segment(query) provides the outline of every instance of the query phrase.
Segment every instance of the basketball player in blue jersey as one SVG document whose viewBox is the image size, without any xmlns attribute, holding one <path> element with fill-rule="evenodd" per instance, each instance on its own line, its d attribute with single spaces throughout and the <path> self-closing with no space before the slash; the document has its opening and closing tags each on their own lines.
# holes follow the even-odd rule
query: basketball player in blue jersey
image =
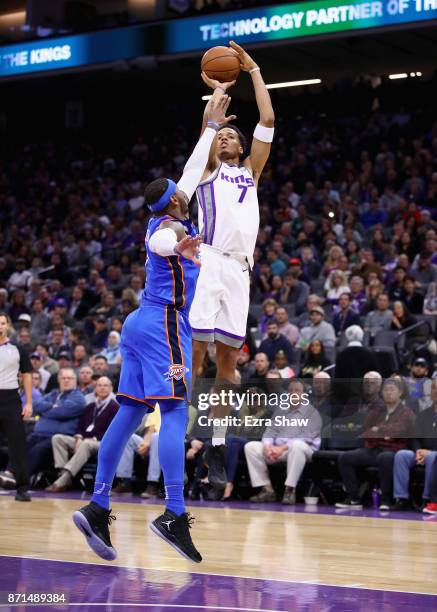
<svg viewBox="0 0 437 612">
<path fill-rule="evenodd" d="M 207 167 L 197 190 L 199 209 L 199 227 L 203 242 L 201 248 L 202 266 L 190 315 L 190 321 L 193 331 L 193 368 L 194 374 L 200 368 L 209 342 L 215 342 L 217 371 L 216 385 L 221 389 L 227 388 L 234 383 L 237 354 L 245 339 L 249 304 L 250 272 L 259 226 L 259 210 L 257 194 L 258 181 L 269 156 L 274 133 L 274 113 L 269 95 L 259 67 L 249 55 L 236 43 L 231 41 L 230 45 L 240 60 L 241 69 L 250 74 L 252 81 L 259 113 L 259 122 L 255 129 L 249 155 L 245 157 L 245 139 L 239 129 L 231 125 L 223 126 L 218 132 Z M 213 447 L 206 452 L 206 460 L 209 466 L 209 482 L 219 490 L 226 486 L 226 474 L 224 468 L 224 448 L 226 428 L 214 427 Z M 215 81 L 202 74 L 203 79 L 214 91 L 211 103 L 232 84 Z M 213 409 L 215 418 L 227 416 L 230 411 L 230 405 L 222 405 Z M 208 120 L 205 114 L 203 128 Z"/>
<path fill-rule="evenodd" d="M 226 124 L 233 117 L 225 118 L 230 99 L 227 95 L 216 96 L 207 110 L 207 126 L 184 169 L 183 176 L 177 184 L 168 179 L 156 179 L 145 189 L 145 202 L 153 214 L 149 222 L 146 238 L 147 259 L 146 266 L 146 283 L 140 307 L 128 316 L 123 326 L 121 340 L 122 367 L 117 398 L 121 406 L 100 444 L 95 485 L 91 503 L 72 514 L 74 523 L 83 534 L 92 550 L 103 559 L 112 560 L 116 558 L 116 552 L 111 543 L 109 531 L 110 522 L 109 495 L 117 465 L 127 442 L 146 414 L 159 402 L 161 417 L 161 426 L 159 436 L 159 460 L 163 473 L 166 492 L 166 511 L 150 524 L 151 529 L 186 558 L 198 563 L 203 559 L 191 541 L 190 528 L 193 519 L 185 510 L 183 494 L 184 476 L 184 442 L 187 420 L 187 403 L 190 393 L 192 365 L 192 339 L 188 316 L 194 293 L 200 263 L 197 257 L 200 240 L 189 218 L 188 205 L 205 169 L 212 143 L 220 126 Z"/>
</svg>

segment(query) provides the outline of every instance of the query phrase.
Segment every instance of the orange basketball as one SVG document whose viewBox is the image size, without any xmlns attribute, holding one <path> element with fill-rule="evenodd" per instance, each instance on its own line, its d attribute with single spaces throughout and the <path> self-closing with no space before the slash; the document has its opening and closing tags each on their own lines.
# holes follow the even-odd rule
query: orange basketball
<svg viewBox="0 0 437 612">
<path fill-rule="evenodd" d="M 238 57 L 233 50 L 228 47 L 221 46 L 217 46 L 208 50 L 203 56 L 201 62 L 201 70 L 206 73 L 208 77 L 223 82 L 229 82 L 235 80 L 238 76 L 240 72 L 240 62 Z"/>
</svg>

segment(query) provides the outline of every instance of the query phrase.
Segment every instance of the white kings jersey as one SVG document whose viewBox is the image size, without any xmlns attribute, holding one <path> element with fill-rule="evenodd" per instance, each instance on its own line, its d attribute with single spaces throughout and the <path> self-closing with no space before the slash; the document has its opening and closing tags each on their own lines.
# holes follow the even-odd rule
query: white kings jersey
<svg viewBox="0 0 437 612">
<path fill-rule="evenodd" d="M 199 185 L 196 192 L 199 206 L 199 230 L 205 244 L 210 245 L 226 252 L 236 252 L 244 254 L 251 260 L 254 252 L 259 226 L 259 211 L 257 191 L 251 172 L 243 166 L 238 166 L 221 163 L 217 170 Z"/>
</svg>

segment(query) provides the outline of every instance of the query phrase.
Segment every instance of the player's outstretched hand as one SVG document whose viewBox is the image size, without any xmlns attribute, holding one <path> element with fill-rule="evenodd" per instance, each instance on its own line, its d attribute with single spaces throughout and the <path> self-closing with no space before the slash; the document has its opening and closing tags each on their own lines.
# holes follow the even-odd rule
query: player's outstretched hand
<svg viewBox="0 0 437 612">
<path fill-rule="evenodd" d="M 207 76 L 205 72 L 201 72 L 201 76 L 203 80 L 207 86 L 213 89 L 219 88 L 223 90 L 225 92 L 236 83 L 236 79 L 230 82 L 221 82 L 217 80 L 211 78 Z"/>
<path fill-rule="evenodd" d="M 192 261 L 197 265 L 200 266 L 201 262 L 199 258 L 199 248 L 201 241 L 201 236 L 196 236 L 194 237 L 186 236 L 176 244 L 175 251 L 180 255 Z"/>
<path fill-rule="evenodd" d="M 255 62 L 251 57 L 243 48 L 233 41 L 230 41 L 229 45 L 238 55 L 240 60 L 240 64 L 241 70 L 248 72 L 254 68 L 257 68 L 257 64 Z"/>
<path fill-rule="evenodd" d="M 207 117 L 209 121 L 212 121 L 222 126 L 226 125 L 236 119 L 236 115 L 231 115 L 227 117 L 226 114 L 227 111 L 231 102 L 231 98 L 227 94 L 223 94 L 218 100 L 211 99 L 207 111 Z"/>
</svg>

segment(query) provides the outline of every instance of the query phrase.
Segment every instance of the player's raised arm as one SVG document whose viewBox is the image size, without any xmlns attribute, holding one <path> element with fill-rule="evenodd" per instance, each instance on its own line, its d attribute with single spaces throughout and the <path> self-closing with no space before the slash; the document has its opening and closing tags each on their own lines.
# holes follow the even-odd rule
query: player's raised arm
<svg viewBox="0 0 437 612">
<path fill-rule="evenodd" d="M 275 118 L 270 96 L 265 84 L 259 67 L 246 51 L 232 40 L 229 45 L 238 53 L 242 70 L 250 73 L 255 91 L 256 100 L 260 116 L 259 122 L 254 132 L 254 136 L 251 147 L 250 156 L 248 161 L 252 170 L 255 182 L 257 182 L 269 156 L 274 133 L 274 124 Z"/>
<path fill-rule="evenodd" d="M 232 98 L 227 95 L 220 92 L 214 92 L 213 98 L 208 102 L 206 117 L 207 125 L 184 168 L 183 174 L 178 183 L 178 188 L 182 190 L 187 196 L 190 201 L 201 179 L 207 165 L 211 146 L 214 139 L 219 128 L 233 120 L 234 116 L 225 117 Z"/>
<path fill-rule="evenodd" d="M 217 80 L 209 78 L 203 71 L 201 76 L 206 85 L 214 90 L 212 96 L 206 105 L 204 110 L 202 122 L 201 133 L 202 134 L 207 126 L 208 120 L 208 115 L 210 110 L 211 104 L 215 103 L 229 88 L 235 84 L 235 80 L 231 82 L 223 83 Z M 217 164 L 217 161 L 215 151 L 215 147 L 211 147 L 207 164 L 207 168 L 209 172 L 212 172 Z M 232 122 L 237 118 L 236 115 L 231 115 L 227 118 L 226 123 Z"/>
</svg>

